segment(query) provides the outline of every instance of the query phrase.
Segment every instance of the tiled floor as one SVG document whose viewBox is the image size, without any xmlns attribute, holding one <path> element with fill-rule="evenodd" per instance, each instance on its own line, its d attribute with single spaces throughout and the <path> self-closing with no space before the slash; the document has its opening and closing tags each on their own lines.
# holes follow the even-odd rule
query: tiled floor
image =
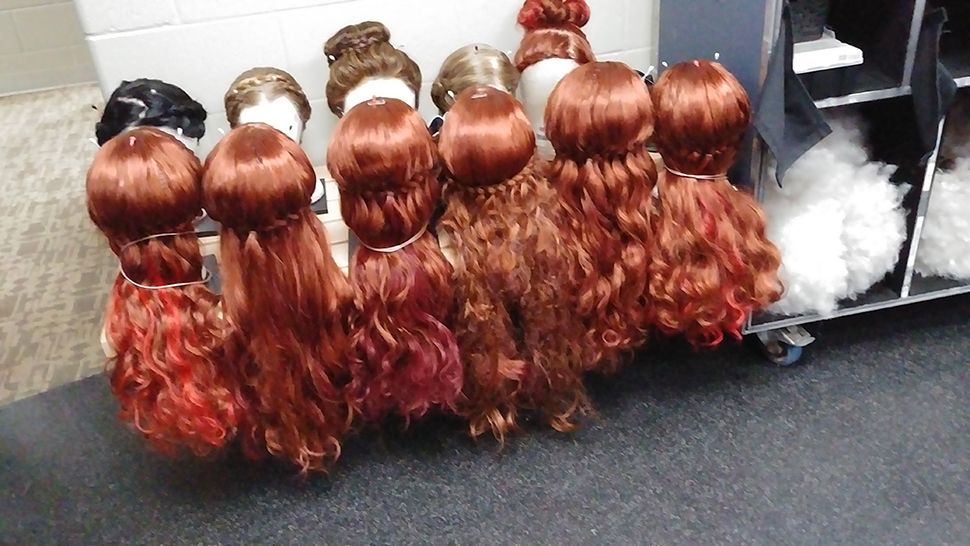
<svg viewBox="0 0 970 546">
<path fill-rule="evenodd" d="M 115 260 L 85 213 L 84 174 L 96 147 L 90 141 L 98 114 L 93 106 L 101 107 L 102 99 L 99 89 L 92 85 L 0 98 L 0 266 L 0 401 L 0 405 L 97 373 L 104 368 L 104 360 L 97 340 L 106 294 L 116 269 Z"/>
</svg>

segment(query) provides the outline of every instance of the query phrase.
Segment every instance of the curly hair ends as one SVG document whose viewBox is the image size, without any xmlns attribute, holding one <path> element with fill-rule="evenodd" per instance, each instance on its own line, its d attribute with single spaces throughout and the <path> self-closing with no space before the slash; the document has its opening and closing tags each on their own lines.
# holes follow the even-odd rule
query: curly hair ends
<svg viewBox="0 0 970 546">
<path fill-rule="evenodd" d="M 431 98 L 442 114 L 448 111 L 459 93 L 470 87 L 489 86 L 506 91 L 514 95 L 518 85 L 520 74 L 504 52 L 486 44 L 471 44 L 456 50 L 445 59 L 431 88 Z"/>
<path fill-rule="evenodd" d="M 337 125 L 328 150 L 328 169 L 339 185 L 343 218 L 362 243 L 352 258 L 350 277 L 356 292 L 356 311 L 352 317 L 354 355 L 352 359 L 353 387 L 365 418 L 376 420 L 395 412 L 408 420 L 422 416 L 435 405 L 452 411 L 461 390 L 462 372 L 456 340 L 447 322 L 453 306 L 451 269 L 432 234 L 426 230 L 439 197 L 436 169 L 437 155 L 435 145 L 419 113 L 399 100 L 382 99 L 356 105 Z M 404 245 L 395 250 L 387 248 Z"/>
<path fill-rule="evenodd" d="M 584 412 L 589 405 L 582 379 L 581 344 L 570 306 L 561 300 L 569 295 L 568 272 L 571 267 L 571 244 L 559 233 L 555 192 L 533 164 L 535 148 L 534 132 L 520 105 L 511 95 L 491 88 L 472 88 L 459 95 L 443 127 L 438 146 L 447 172 L 446 209 L 440 225 L 453 239 L 457 255 L 454 276 L 459 305 L 455 326 L 465 364 L 463 413 L 469 420 L 473 437 L 490 431 L 500 442 L 517 426 L 519 409 L 535 411 L 541 419 L 560 431 L 573 430 L 575 413 Z"/>
<path fill-rule="evenodd" d="M 235 403 L 236 389 L 222 359 L 221 346 L 225 328 L 218 311 L 218 298 L 201 284 L 146 290 L 117 276 L 107 308 L 106 333 L 115 354 L 109 362 L 111 388 L 120 405 L 120 418 L 131 423 L 161 452 L 173 455 L 184 449 L 199 455 L 212 453 L 233 438 L 241 410 Z M 86 177 L 87 205 L 90 217 L 106 237 L 127 275 L 136 283 L 155 286 L 197 281 L 202 278 L 202 258 L 191 221 L 201 212 L 200 165 L 195 155 L 172 137 L 155 129 L 138 128 L 108 142 L 98 151 Z M 142 238 L 167 233 L 179 234 L 138 241 Z"/>
<path fill-rule="evenodd" d="M 296 108 L 302 122 L 306 124 L 310 118 L 312 110 L 308 99 L 302 88 L 292 75 L 283 70 L 271 67 L 256 67 L 243 72 L 234 80 L 225 94 L 224 101 L 227 119 L 233 128 L 238 125 L 241 113 L 245 108 L 259 104 L 263 99 L 272 100 L 284 96 L 291 101 Z"/>
<path fill-rule="evenodd" d="M 566 227 L 577 243 L 578 259 L 573 280 L 578 291 L 578 312 L 586 323 L 585 358 L 589 366 L 606 371 L 614 370 L 624 353 L 645 341 L 650 319 L 650 307 L 646 297 L 648 253 L 652 238 L 649 219 L 652 203 L 651 193 L 657 178 L 656 167 L 645 146 L 653 131 L 653 108 L 648 88 L 633 70 L 620 62 L 598 62 L 581 66 L 569 74 L 557 85 L 549 99 L 545 120 L 547 136 L 557 152 L 547 174 L 560 195 Z"/>
<path fill-rule="evenodd" d="M 589 8 L 584 0 L 526 0 L 519 14 L 518 21 L 526 30 L 514 58 L 514 64 L 520 72 L 530 66 L 543 60 L 553 58 L 570 59 L 581 65 L 595 61 L 595 56 L 587 38 L 581 28 L 589 19 Z"/>
<path fill-rule="evenodd" d="M 249 358 L 241 358 L 237 371 L 240 383 L 246 386 L 244 394 L 254 414 L 242 439 L 250 454 L 264 449 L 299 466 L 303 471 L 324 469 L 340 455 L 340 439 L 353 419 L 346 388 L 350 376 L 345 362 L 348 342 L 345 322 L 352 296 L 349 285 L 331 256 L 325 230 L 307 205 L 315 183 L 314 170 L 300 146 L 280 132 L 264 124 L 244 124 L 230 131 L 207 157 L 203 179 L 205 209 L 221 224 L 220 247 L 224 308 L 235 335 Z"/>
<path fill-rule="evenodd" d="M 368 79 L 375 78 L 390 78 L 402 80 L 418 97 L 422 80 L 419 66 L 406 54 L 389 43 L 390 33 L 384 25 L 378 22 L 370 21 L 344 27 L 327 40 L 324 49 L 330 68 L 330 73 L 326 88 L 326 94 L 329 108 L 337 116 L 343 116 L 345 100 L 348 93 Z"/>
<path fill-rule="evenodd" d="M 777 275 L 780 262 L 778 250 L 766 237 L 764 215 L 753 197 L 730 184 L 725 173 L 733 164 L 750 121 L 751 113 L 747 94 L 738 81 L 719 63 L 698 60 L 674 65 L 664 72 L 653 89 L 656 112 L 656 132 L 654 140 L 668 168 L 682 173 L 718 177 L 712 180 L 684 177 L 668 171 L 660 182 L 658 211 L 653 220 L 655 236 L 651 267 L 650 295 L 654 306 L 656 326 L 666 333 L 682 333 L 694 346 L 715 346 L 723 340 L 724 333 L 740 339 L 740 330 L 747 316 L 777 300 L 782 291 Z"/>
</svg>

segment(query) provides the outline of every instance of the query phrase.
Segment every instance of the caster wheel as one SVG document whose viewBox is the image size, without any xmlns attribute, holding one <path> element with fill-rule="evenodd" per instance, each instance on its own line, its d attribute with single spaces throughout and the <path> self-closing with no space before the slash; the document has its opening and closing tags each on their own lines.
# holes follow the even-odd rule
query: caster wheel
<svg viewBox="0 0 970 546">
<path fill-rule="evenodd" d="M 762 345 L 764 356 L 773 364 L 780 367 L 786 367 L 795 365 L 801 358 L 803 354 L 803 347 L 793 346 L 777 341 L 771 341 L 766 344 Z"/>
</svg>

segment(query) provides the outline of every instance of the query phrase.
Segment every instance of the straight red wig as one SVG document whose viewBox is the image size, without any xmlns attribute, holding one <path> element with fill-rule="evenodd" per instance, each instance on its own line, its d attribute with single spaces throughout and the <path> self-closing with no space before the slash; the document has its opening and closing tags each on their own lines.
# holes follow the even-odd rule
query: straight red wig
<svg viewBox="0 0 970 546">
<path fill-rule="evenodd" d="M 451 269 L 428 226 L 439 197 L 436 147 L 420 115 L 409 106 L 395 99 L 377 99 L 355 106 L 338 122 L 328 150 L 328 168 L 340 187 L 342 217 L 361 242 L 352 259 L 349 277 L 356 292 L 356 312 L 353 318 L 353 387 L 366 419 L 376 420 L 393 413 L 408 419 L 419 417 L 437 405 L 452 411 L 461 389 L 462 373 L 455 337 L 447 323 L 453 307 Z"/>
<path fill-rule="evenodd" d="M 455 327 L 465 366 L 463 413 L 469 420 L 473 437 L 489 431 L 500 441 L 517 425 L 519 408 L 534 411 L 540 419 L 561 432 L 574 429 L 573 416 L 586 410 L 589 405 L 582 379 L 582 348 L 569 300 L 569 273 L 574 242 L 558 229 L 558 196 L 534 164 L 535 135 L 518 101 L 509 94 L 486 86 L 462 91 L 450 110 L 438 141 L 447 176 L 445 199 L 447 207 L 440 227 L 451 235 L 456 249 L 455 271 L 458 311 Z"/>
<path fill-rule="evenodd" d="M 777 276 L 780 260 L 778 251 L 766 237 L 764 215 L 756 201 L 750 194 L 731 185 L 725 173 L 733 164 L 751 120 L 749 98 L 739 82 L 720 64 L 703 60 L 675 64 L 664 72 L 653 89 L 657 116 L 655 143 L 669 170 L 660 181 L 658 213 L 654 220 L 655 242 L 651 268 L 650 293 L 654 306 L 657 327 L 669 334 L 682 333 L 694 346 L 715 346 L 722 341 L 725 333 L 736 338 L 749 314 L 780 298 L 781 286 Z"/>
<path fill-rule="evenodd" d="M 352 415 L 345 388 L 348 382 L 346 321 L 351 298 L 350 286 L 332 258 L 324 229 L 308 206 L 316 180 L 312 166 L 300 146 L 280 132 L 264 124 L 244 124 L 230 131 L 207 157 L 203 181 L 205 208 L 221 224 L 220 245 L 224 308 L 238 343 L 245 351 L 237 371 L 253 417 L 241 439 L 251 456 L 266 450 L 299 466 L 303 470 L 322 470 L 340 455 L 340 438 L 350 425 Z"/>
<path fill-rule="evenodd" d="M 581 29 L 589 21 L 590 11 L 585 0 L 526 0 L 518 15 L 518 22 L 526 31 L 513 60 L 519 72 L 540 61 L 551 58 L 570 59 L 581 65 L 595 61 L 595 56 L 586 36 Z"/>
<path fill-rule="evenodd" d="M 106 317 L 106 336 L 115 353 L 109 363 L 112 389 L 120 404 L 120 416 L 134 425 L 157 448 L 172 455 L 183 447 L 201 456 L 221 447 L 233 436 L 239 415 L 232 376 L 222 361 L 223 322 L 219 313 L 217 297 L 198 281 L 202 280 L 202 258 L 191 221 L 201 213 L 201 168 L 195 155 L 174 138 L 156 129 L 139 128 L 124 133 L 106 142 L 98 151 L 86 176 L 87 204 L 90 217 L 107 238 L 130 282 L 119 273 L 113 286 Z M 139 287 L 133 283 L 154 287 L 183 283 L 196 284 L 157 289 Z"/>
<path fill-rule="evenodd" d="M 589 365 L 611 371 L 626 352 L 644 342 L 650 322 L 650 308 L 647 300 L 648 246 L 652 238 L 649 221 L 652 203 L 651 193 L 657 178 L 656 166 L 645 147 L 653 131 L 652 101 L 647 87 L 634 70 L 619 62 L 596 62 L 581 66 L 564 77 L 550 96 L 545 116 L 546 133 L 556 152 L 548 175 L 561 197 L 566 229 L 577 242 L 578 258 L 574 279 L 578 292 L 578 311 L 586 323 L 586 359 Z"/>
</svg>

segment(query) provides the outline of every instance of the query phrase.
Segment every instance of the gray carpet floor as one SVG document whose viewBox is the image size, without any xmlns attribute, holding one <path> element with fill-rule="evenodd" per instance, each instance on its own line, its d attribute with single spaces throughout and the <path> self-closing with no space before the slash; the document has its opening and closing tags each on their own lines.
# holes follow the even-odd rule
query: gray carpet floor
<svg viewBox="0 0 970 546">
<path fill-rule="evenodd" d="M 90 142 L 99 113 L 92 107 L 103 103 L 100 91 L 94 84 L 0 98 L 0 177 L 3 193 L 0 203 L 0 276 L 3 286 L 0 292 L 0 405 L 97 373 L 105 368 L 98 338 L 107 292 L 118 267 L 110 251 L 86 214 L 84 176 L 97 146 Z"/>
<path fill-rule="evenodd" d="M 970 297 L 959 298 L 822 324 L 815 328 L 818 339 L 801 366 L 785 369 L 768 367 L 747 347 L 726 347 L 712 354 L 697 355 L 675 344 L 655 344 L 616 379 L 590 381 L 599 412 L 574 436 L 537 431 L 517 437 L 500 453 L 491 442 L 473 443 L 462 436 L 456 423 L 439 419 L 381 437 L 366 435 L 350 440 L 334 475 L 301 480 L 280 465 L 247 463 L 232 455 L 217 461 L 166 461 L 146 451 L 142 442 L 118 423 L 103 376 L 91 378 L 0 408 L 0 544 L 377 544 L 968 544 L 970 522 Z"/>
</svg>

